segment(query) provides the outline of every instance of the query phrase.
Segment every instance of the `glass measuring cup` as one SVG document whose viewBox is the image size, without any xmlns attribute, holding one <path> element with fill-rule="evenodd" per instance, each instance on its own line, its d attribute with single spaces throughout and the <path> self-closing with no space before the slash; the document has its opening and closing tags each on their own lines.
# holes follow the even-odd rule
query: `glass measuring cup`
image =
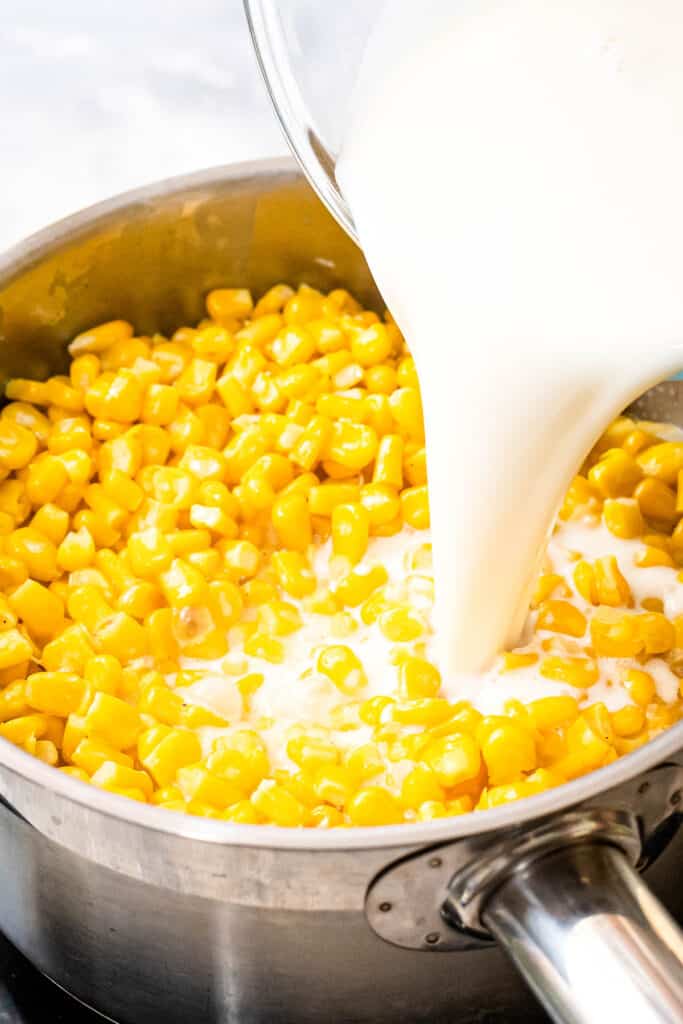
<svg viewBox="0 0 683 1024">
<path fill-rule="evenodd" d="M 370 30 L 382 6 L 381 0 L 348 0 L 343 4 L 319 4 L 304 0 L 288 0 L 287 4 L 272 0 L 244 0 L 244 6 L 256 54 L 277 115 L 292 150 L 311 185 L 339 223 L 357 243 L 358 236 L 350 210 L 336 179 L 336 165 L 347 120 L 349 102 Z"/>
</svg>

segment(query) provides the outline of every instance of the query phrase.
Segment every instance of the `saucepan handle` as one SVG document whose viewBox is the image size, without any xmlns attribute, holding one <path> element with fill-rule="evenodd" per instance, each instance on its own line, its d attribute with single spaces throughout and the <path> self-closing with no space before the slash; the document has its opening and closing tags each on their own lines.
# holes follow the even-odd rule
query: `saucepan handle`
<svg viewBox="0 0 683 1024">
<path fill-rule="evenodd" d="M 681 1024 L 683 1020 L 683 934 L 631 865 L 622 851 L 613 845 L 591 842 L 555 850 L 515 870 L 488 898 L 481 911 L 482 922 L 504 948 L 553 1019 L 561 1024 L 596 1024 L 611 1020 L 624 1024 Z"/>
</svg>

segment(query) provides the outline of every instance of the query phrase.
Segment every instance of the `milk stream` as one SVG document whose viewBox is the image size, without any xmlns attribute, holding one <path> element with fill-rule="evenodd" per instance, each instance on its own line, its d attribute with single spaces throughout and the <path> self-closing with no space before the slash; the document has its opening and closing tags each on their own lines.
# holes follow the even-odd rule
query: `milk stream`
<svg viewBox="0 0 683 1024">
<path fill-rule="evenodd" d="M 424 403 L 437 589 L 437 629 L 445 674 L 480 672 L 501 648 L 518 640 L 535 574 L 562 494 L 598 434 L 627 402 L 683 364 L 683 7 L 678 0 L 578 0 L 559 5 L 540 0 L 390 1 L 379 18 L 357 85 L 352 118 L 337 172 L 373 273 L 416 358 Z"/>
</svg>

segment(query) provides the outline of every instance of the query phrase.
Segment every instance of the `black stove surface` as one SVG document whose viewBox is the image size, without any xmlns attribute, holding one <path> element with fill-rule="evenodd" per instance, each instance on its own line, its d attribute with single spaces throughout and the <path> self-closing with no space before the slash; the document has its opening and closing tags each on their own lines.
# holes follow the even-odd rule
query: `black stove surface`
<svg viewBox="0 0 683 1024">
<path fill-rule="evenodd" d="M 104 1018 L 82 1006 L 46 978 L 23 957 L 0 932 L 0 1024 L 91 1024 L 102 1023 Z"/>
</svg>

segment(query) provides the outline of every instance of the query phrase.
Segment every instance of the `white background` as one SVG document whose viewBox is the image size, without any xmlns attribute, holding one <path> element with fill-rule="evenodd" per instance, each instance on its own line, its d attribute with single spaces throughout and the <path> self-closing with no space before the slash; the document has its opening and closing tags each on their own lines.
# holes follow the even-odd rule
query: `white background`
<svg viewBox="0 0 683 1024">
<path fill-rule="evenodd" d="M 269 104 L 251 48 L 240 0 L 0 0 L 0 250 L 60 217 L 120 191 L 157 179 L 217 164 L 284 153 L 288 150 Z"/>
</svg>

